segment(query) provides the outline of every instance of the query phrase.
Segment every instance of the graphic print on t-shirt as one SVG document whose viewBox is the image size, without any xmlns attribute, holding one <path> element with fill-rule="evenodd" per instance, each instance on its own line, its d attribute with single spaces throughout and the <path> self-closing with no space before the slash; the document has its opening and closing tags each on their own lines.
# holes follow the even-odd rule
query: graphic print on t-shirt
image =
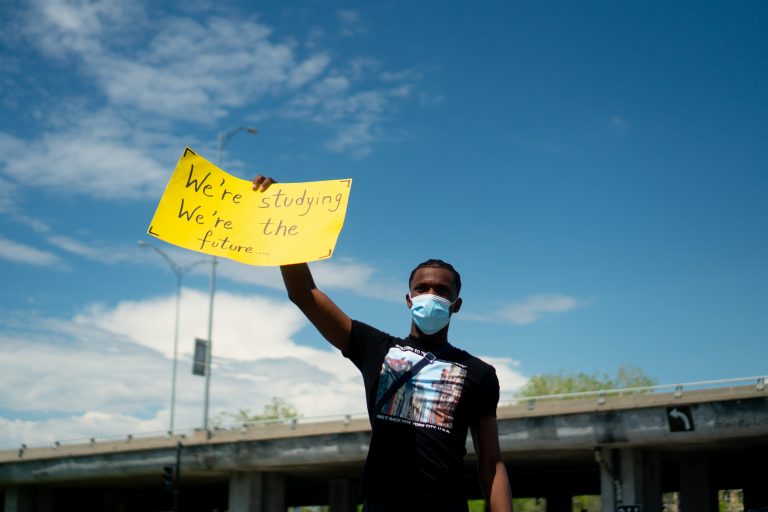
<svg viewBox="0 0 768 512">
<path fill-rule="evenodd" d="M 389 401 L 385 403 L 377 413 L 377 417 L 396 421 L 406 421 L 420 427 L 432 427 L 448 432 L 453 426 L 454 412 L 462 391 L 467 371 L 465 367 L 458 364 L 436 360 L 422 368 L 418 373 L 405 382 Z M 384 361 L 377 392 L 377 401 L 391 386 L 398 377 L 413 367 L 424 356 L 409 348 L 397 345 L 389 349 Z"/>
</svg>

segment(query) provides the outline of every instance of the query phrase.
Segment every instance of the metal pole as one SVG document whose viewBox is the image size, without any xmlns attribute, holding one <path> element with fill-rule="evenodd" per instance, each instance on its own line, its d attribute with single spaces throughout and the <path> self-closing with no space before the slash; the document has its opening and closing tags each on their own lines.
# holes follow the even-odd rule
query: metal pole
<svg viewBox="0 0 768 512">
<path fill-rule="evenodd" d="M 176 463 L 173 494 L 173 512 L 179 512 L 180 508 L 180 500 L 181 466 L 181 455 L 182 443 L 179 441 L 177 441 L 176 452 Z"/>
<path fill-rule="evenodd" d="M 217 259 L 214 255 L 212 258 L 209 306 L 208 333 L 205 368 L 206 378 L 205 391 L 203 427 L 204 431 L 208 431 L 209 404 L 210 394 L 211 370 L 212 344 L 212 332 L 213 310 L 215 292 Z"/>
<path fill-rule="evenodd" d="M 195 266 L 208 260 L 200 260 L 184 266 L 178 264 L 162 250 L 152 244 L 142 241 L 138 241 L 141 247 L 151 248 L 165 260 L 173 271 L 177 278 L 176 303 L 174 338 L 173 363 L 172 370 L 172 384 L 169 431 L 173 433 L 175 426 L 175 412 L 176 390 L 177 377 L 178 355 L 179 326 L 180 322 L 180 309 L 181 287 L 183 276 Z"/>
<path fill-rule="evenodd" d="M 206 378 L 204 404 L 203 430 L 208 432 L 209 418 L 210 389 L 211 375 L 212 339 L 213 306 L 214 301 L 216 278 L 216 270 L 217 260 L 216 256 L 212 256 L 212 267 L 209 306 L 208 335 L 205 368 L 205 374 Z M 243 126 L 236 126 L 224 131 L 217 132 L 217 166 L 221 167 L 224 146 L 234 135 L 241 131 L 254 135 L 259 132 L 255 128 Z"/>
<path fill-rule="evenodd" d="M 177 280 L 176 306 L 175 319 L 174 340 L 173 359 L 172 384 L 170 420 L 170 432 L 173 432 L 175 427 L 175 412 L 176 392 L 178 357 L 179 325 L 182 276 L 183 272 L 176 272 Z"/>
</svg>

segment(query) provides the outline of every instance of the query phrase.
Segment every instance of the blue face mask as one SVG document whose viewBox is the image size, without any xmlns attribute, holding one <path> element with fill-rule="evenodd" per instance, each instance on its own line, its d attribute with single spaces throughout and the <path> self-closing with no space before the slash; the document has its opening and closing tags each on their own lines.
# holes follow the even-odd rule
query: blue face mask
<svg viewBox="0 0 768 512">
<path fill-rule="evenodd" d="M 430 335 L 435 333 L 447 326 L 450 320 L 450 308 L 453 304 L 448 300 L 440 296 L 429 294 L 422 294 L 411 298 L 412 305 L 411 310 L 413 320 L 419 330 L 426 334 Z"/>
</svg>

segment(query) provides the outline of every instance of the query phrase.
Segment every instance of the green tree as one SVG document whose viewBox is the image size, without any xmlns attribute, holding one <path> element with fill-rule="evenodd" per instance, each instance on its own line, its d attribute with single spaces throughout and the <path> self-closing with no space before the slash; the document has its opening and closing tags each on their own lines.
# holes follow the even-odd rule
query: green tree
<svg viewBox="0 0 768 512">
<path fill-rule="evenodd" d="M 602 509 L 601 497 L 598 495 L 585 495 L 581 496 L 573 496 L 573 508 L 574 512 L 600 512 Z"/>
<path fill-rule="evenodd" d="M 218 414 L 213 421 L 214 425 L 219 426 L 227 424 L 242 423 L 271 420 L 300 418 L 302 416 L 295 407 L 279 397 L 273 397 L 270 402 L 264 405 L 263 410 L 261 414 L 251 414 L 248 409 L 241 409 L 234 413 L 226 411 Z"/>
<path fill-rule="evenodd" d="M 627 365 L 621 365 L 613 378 L 606 374 L 601 375 L 597 373 L 589 374 L 581 372 L 577 373 L 566 373 L 562 370 L 556 373 L 534 375 L 520 391 L 520 396 L 537 396 L 603 390 L 651 386 L 655 385 L 656 381 L 639 368 Z"/>
</svg>

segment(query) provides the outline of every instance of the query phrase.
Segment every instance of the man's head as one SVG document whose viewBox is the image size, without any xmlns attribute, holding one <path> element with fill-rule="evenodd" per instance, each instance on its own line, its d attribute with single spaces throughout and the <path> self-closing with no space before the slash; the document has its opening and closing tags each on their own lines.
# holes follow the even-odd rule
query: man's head
<svg viewBox="0 0 768 512">
<path fill-rule="evenodd" d="M 431 259 L 418 265 L 412 272 L 409 279 L 409 292 L 406 296 L 406 305 L 411 311 L 413 319 L 411 329 L 411 335 L 417 337 L 424 335 L 447 338 L 447 330 L 451 315 L 459 311 L 462 301 L 459 295 L 461 285 L 460 276 L 453 266 L 441 260 Z"/>
<path fill-rule="evenodd" d="M 452 265 L 440 259 L 429 259 L 417 265 L 412 271 L 409 278 L 409 288 L 412 294 L 410 295 L 422 293 L 433 293 L 415 290 L 414 289 L 414 280 L 419 270 L 429 268 L 438 268 L 449 272 L 452 276 L 452 293 L 450 297 L 445 297 L 452 301 L 454 301 L 459 295 L 461 287 L 461 279 L 460 275 Z"/>
</svg>

